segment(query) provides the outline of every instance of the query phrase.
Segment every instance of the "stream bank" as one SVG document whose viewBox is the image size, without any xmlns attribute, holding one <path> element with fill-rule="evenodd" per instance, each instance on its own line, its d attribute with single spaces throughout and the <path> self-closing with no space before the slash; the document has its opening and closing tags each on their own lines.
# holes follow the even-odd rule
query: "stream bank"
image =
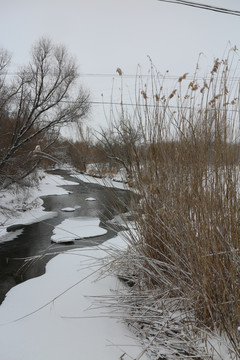
<svg viewBox="0 0 240 360">
<path fill-rule="evenodd" d="M 46 263 L 57 253 L 70 249 L 98 245 L 115 236 L 120 228 L 115 228 L 107 222 L 115 216 L 128 210 L 128 205 L 130 201 L 130 192 L 114 188 L 106 188 L 95 183 L 86 183 L 71 176 L 70 172 L 58 169 L 48 172 L 53 175 L 60 175 L 67 181 L 71 180 L 79 184 L 75 185 L 68 185 L 60 186 L 67 190 L 68 194 L 64 195 L 50 195 L 42 197 L 45 211 L 49 212 L 53 212 L 54 217 L 27 225 L 23 225 L 21 234 L 11 241 L 0 244 L 0 304 L 4 300 L 6 293 L 14 286 L 26 280 L 42 275 L 45 271 Z M 54 244 L 50 241 L 54 228 L 61 224 L 65 219 L 73 217 L 87 217 L 98 217 L 100 220 L 100 226 L 106 229 L 107 233 L 103 235 L 74 241 L 72 245 Z M 65 208 L 75 208 L 72 212 L 62 211 Z M 89 198 L 95 199 L 93 201 L 85 201 Z M 32 259 L 26 262 L 26 258 Z"/>
</svg>

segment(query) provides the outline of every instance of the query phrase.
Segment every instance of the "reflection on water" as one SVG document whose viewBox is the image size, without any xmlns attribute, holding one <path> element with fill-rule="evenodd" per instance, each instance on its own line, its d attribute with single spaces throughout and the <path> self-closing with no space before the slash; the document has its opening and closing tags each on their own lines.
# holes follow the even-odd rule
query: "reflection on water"
<svg viewBox="0 0 240 360">
<path fill-rule="evenodd" d="M 84 183 L 79 180 L 79 185 L 67 185 L 63 187 L 72 193 L 65 195 L 55 195 L 43 197 L 45 210 L 48 211 L 56 211 L 56 217 L 25 226 L 22 232 L 17 238 L 12 241 L 0 244 L 0 303 L 2 302 L 7 291 L 20 282 L 44 274 L 46 263 L 54 256 L 53 253 L 71 248 L 90 246 L 95 244 L 99 244 L 112 237 L 117 233 L 112 229 L 108 228 L 106 221 L 113 218 L 116 214 L 126 212 L 128 209 L 127 205 L 130 200 L 130 196 L 128 192 L 116 189 L 107 189 L 95 184 Z M 74 245 L 66 246 L 51 243 L 51 237 L 54 227 L 61 223 L 65 218 L 84 216 L 100 217 L 101 222 L 100 226 L 106 227 L 108 231 L 105 235 L 87 240 L 78 240 Z M 28 257 L 32 257 L 40 254 L 40 259 L 27 262 L 24 259 Z M 66 172 L 62 171 L 54 171 L 55 174 L 64 176 L 66 179 L 70 179 Z M 61 210 L 67 207 L 77 208 L 74 212 L 65 212 Z M 90 197 L 94 197 L 97 201 L 85 201 Z"/>
</svg>

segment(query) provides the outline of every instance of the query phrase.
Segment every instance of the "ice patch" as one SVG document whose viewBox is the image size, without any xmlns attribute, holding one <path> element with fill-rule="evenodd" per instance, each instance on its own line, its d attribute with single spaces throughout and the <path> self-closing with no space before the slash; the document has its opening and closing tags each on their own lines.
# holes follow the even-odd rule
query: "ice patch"
<svg viewBox="0 0 240 360">
<path fill-rule="evenodd" d="M 100 222 L 100 218 L 90 217 L 73 217 L 75 218 L 66 219 L 60 224 L 54 228 L 52 238 L 51 236 L 51 241 L 57 243 L 61 243 L 72 242 L 77 239 L 81 239 L 104 235 L 108 231 L 99 226 Z"/>
<path fill-rule="evenodd" d="M 68 207 L 61 209 L 61 211 L 66 212 L 74 212 L 75 210 L 76 209 L 71 207 Z"/>
<path fill-rule="evenodd" d="M 88 198 L 86 198 L 85 201 L 96 201 L 96 198 L 90 197 Z"/>
<path fill-rule="evenodd" d="M 66 207 L 61 209 L 61 211 L 66 212 L 73 212 L 78 209 L 82 207 L 78 205 L 77 205 L 73 207 Z"/>
</svg>

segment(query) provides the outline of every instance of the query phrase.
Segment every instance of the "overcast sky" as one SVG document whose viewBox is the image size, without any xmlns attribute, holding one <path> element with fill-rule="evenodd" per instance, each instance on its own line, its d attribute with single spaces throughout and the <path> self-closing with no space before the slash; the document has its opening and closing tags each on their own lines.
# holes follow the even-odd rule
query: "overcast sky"
<svg viewBox="0 0 240 360">
<path fill-rule="evenodd" d="M 177 76 L 187 72 L 191 73 L 194 69 L 199 53 L 203 52 L 201 67 L 203 72 L 207 71 L 214 58 L 222 56 L 229 41 L 240 49 L 240 17 L 222 14 L 199 9 L 152 0 L 8 0 L 0 0 L 1 4 L 0 23 L 0 47 L 6 48 L 13 53 L 14 66 L 27 62 L 31 45 L 42 36 L 50 37 L 54 42 L 66 44 L 70 53 L 76 57 L 81 74 L 116 74 L 116 68 L 120 67 L 126 74 L 136 74 L 137 64 L 142 64 L 144 70 L 148 65 L 147 56 L 149 55 L 159 71 L 163 73 L 167 70 L 173 75 Z M 83 81 L 92 93 L 92 100 L 101 100 L 100 94 L 104 92 L 105 100 L 109 95 L 112 81 L 112 77 L 100 76 L 84 76 Z M 226 7 L 236 10 L 240 10 L 240 0 L 203 0 L 200 2 L 221 7 Z M 92 121 L 101 122 L 101 106 L 94 106 L 92 114 Z"/>
</svg>

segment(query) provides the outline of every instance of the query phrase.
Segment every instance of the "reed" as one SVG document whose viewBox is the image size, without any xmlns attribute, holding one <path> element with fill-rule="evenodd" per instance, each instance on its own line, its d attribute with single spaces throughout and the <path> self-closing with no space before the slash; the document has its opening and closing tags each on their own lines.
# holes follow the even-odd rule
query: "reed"
<svg viewBox="0 0 240 360">
<path fill-rule="evenodd" d="M 129 251 L 127 256 L 120 256 L 118 272 L 133 284 L 134 297 L 136 309 L 141 304 L 141 294 L 145 298 L 148 309 L 144 318 L 138 324 L 148 321 L 148 314 L 151 314 L 147 327 L 151 330 L 151 315 L 161 319 L 160 312 L 171 307 L 185 315 L 179 320 L 183 327 L 182 340 L 187 333 L 198 334 L 207 329 L 208 333 L 214 332 L 225 338 L 233 358 L 240 356 L 239 344 L 240 306 L 240 262 L 239 258 L 240 244 L 240 214 L 239 193 L 240 189 L 239 152 L 240 148 L 239 137 L 239 84 L 235 77 L 237 69 L 234 64 L 236 59 L 236 49 L 231 49 L 224 60 L 216 59 L 209 75 L 202 79 L 198 77 L 198 65 L 193 77 L 188 80 L 187 73 L 180 77 L 170 92 L 165 91 L 165 80 L 151 64 L 151 81 L 144 85 L 141 75 L 137 77 L 136 88 L 136 106 L 131 116 L 128 111 L 125 121 L 136 126 L 141 133 L 141 144 L 133 150 L 129 144 L 129 151 L 131 162 L 131 181 L 137 193 L 133 214 L 135 229 L 128 232 Z M 160 325 L 153 321 L 152 330 L 158 340 L 163 331 Z M 188 350 L 185 356 L 199 356 L 199 352 Z M 197 340 L 194 336 L 188 338 L 189 342 Z M 123 107 L 121 121 L 123 121 L 125 109 Z M 184 358 L 184 352 L 179 352 L 179 357 Z"/>
</svg>

